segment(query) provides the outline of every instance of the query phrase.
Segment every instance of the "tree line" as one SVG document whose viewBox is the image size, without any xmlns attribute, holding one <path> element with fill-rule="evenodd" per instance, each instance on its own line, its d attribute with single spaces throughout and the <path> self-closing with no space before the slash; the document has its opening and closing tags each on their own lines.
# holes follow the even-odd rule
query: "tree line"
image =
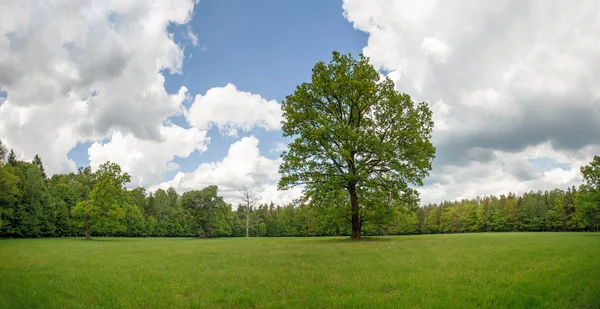
<svg viewBox="0 0 600 309">
<path fill-rule="evenodd" d="M 258 237 L 352 235 L 352 219 L 334 203 L 351 204 L 346 195 L 340 194 L 341 198 L 298 200 L 287 205 L 258 204 L 240 202 L 235 209 L 220 196 L 216 185 L 180 194 L 173 188 L 148 192 L 143 188 L 129 189 L 125 186 L 131 178 L 116 163 L 107 162 L 93 172 L 90 167 L 79 168 L 77 172 L 47 176 L 41 159 L 37 154 L 32 162 L 18 161 L 12 150 L 4 161 L 6 150 L 0 145 L 0 235 L 5 238 L 78 236 L 88 238 L 92 236 L 118 236 L 141 237 L 149 236 L 238 237 L 246 236 L 247 225 L 249 236 Z M 600 229 L 600 191 L 595 178 L 600 170 L 600 157 L 596 157 L 590 165 L 582 168 L 582 172 L 588 171 L 587 184 L 562 190 L 530 192 L 520 195 L 513 194 L 481 197 L 473 199 L 432 204 L 414 209 L 383 204 L 372 213 L 361 215 L 366 219 L 362 225 L 363 235 L 381 235 L 520 231 L 591 231 Z"/>
<path fill-rule="evenodd" d="M 578 189 L 574 186 L 566 190 L 557 189 L 549 191 L 532 191 L 519 195 L 511 193 L 507 195 L 479 197 L 474 199 L 451 202 L 444 202 L 438 205 L 428 205 L 419 209 L 416 214 L 419 220 L 419 233 L 449 233 L 482 232 L 535 231 L 582 231 L 599 230 L 599 208 L 598 201 L 593 202 L 594 193 L 583 185 Z"/>
</svg>

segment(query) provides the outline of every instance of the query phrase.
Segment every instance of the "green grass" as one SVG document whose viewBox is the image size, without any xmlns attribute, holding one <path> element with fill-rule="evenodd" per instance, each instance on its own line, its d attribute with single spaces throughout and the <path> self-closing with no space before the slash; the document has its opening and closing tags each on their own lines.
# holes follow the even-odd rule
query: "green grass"
<svg viewBox="0 0 600 309">
<path fill-rule="evenodd" d="M 498 233 L 493 234 L 433 235 L 370 238 L 366 241 L 352 242 L 342 238 L 271 238 L 235 239 L 104 238 L 88 241 L 77 239 L 46 239 L 0 240 L 0 308 L 327 308 L 600 308 L 600 233 Z"/>
</svg>

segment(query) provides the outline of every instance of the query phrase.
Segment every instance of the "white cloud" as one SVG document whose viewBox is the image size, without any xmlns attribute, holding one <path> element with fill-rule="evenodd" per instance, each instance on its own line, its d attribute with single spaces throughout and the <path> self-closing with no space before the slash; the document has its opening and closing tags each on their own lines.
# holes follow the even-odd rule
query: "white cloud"
<svg viewBox="0 0 600 309">
<path fill-rule="evenodd" d="M 113 133 L 111 141 L 103 144 L 97 142 L 91 145 L 88 151 L 90 160 L 90 165 L 94 171 L 102 163 L 109 161 L 119 164 L 124 172 L 129 173 L 132 177 L 131 186 L 147 187 L 158 181 L 163 173 L 169 170 L 178 169 L 178 165 L 171 161 L 175 156 L 182 158 L 187 157 L 196 150 L 202 152 L 207 150 L 206 144 L 210 140 L 206 135 L 206 131 L 202 131 L 196 128 L 186 129 L 173 125 L 171 126 L 161 126 L 159 130 L 162 140 L 142 140 L 129 133 L 124 135 L 119 132 Z"/>
<path fill-rule="evenodd" d="M 288 149 L 288 145 L 284 143 L 280 142 L 275 142 L 273 146 L 274 147 L 270 149 L 271 154 L 272 153 L 278 153 Z"/>
<path fill-rule="evenodd" d="M 273 184 L 266 184 L 262 186 L 261 203 L 267 203 L 267 204 L 272 202 L 276 205 L 286 205 L 291 203 L 295 200 L 303 196 L 302 187 L 295 187 L 288 190 L 277 190 L 277 186 Z"/>
<path fill-rule="evenodd" d="M 502 192 L 558 188 L 580 183 L 579 166 L 589 162 L 600 146 L 596 132 L 600 132 L 600 73 L 600 8 L 594 0 L 580 1 L 575 5 L 565 2 L 529 1 L 426 1 L 346 0 L 342 3 L 346 18 L 358 29 L 369 33 L 368 45 L 362 50 L 375 66 L 386 69 L 399 90 L 412 96 L 416 100 L 430 102 L 434 115 L 435 126 L 433 140 L 437 153 L 432 174 L 421 191 L 423 200 L 432 202 L 469 196 Z M 526 159 L 537 157 L 548 157 L 572 167 L 570 171 L 559 169 L 538 172 Z"/>
<path fill-rule="evenodd" d="M 200 164 L 194 173 L 185 178 L 182 184 L 184 187 L 190 189 L 200 187 L 204 187 L 212 184 L 219 185 L 222 191 L 235 191 L 240 190 L 243 186 L 253 187 L 260 185 L 266 181 L 273 180 L 278 178 L 278 168 L 280 164 L 280 160 L 270 160 L 260 155 L 258 147 L 259 140 L 252 135 L 251 137 L 245 137 L 231 145 L 227 154 L 222 161 L 214 163 L 204 163 Z"/>
<path fill-rule="evenodd" d="M 441 100 L 439 100 L 431 106 L 433 113 L 433 118 L 435 125 L 434 130 L 437 131 L 443 130 L 447 130 L 451 129 L 451 125 L 448 121 L 448 116 L 450 113 L 450 106 Z"/>
<path fill-rule="evenodd" d="M 198 42 L 198 38 L 197 37 L 193 31 L 191 27 L 192 26 L 188 26 L 186 33 L 187 38 L 189 39 L 193 46 L 197 46 Z"/>
<path fill-rule="evenodd" d="M 140 139 L 160 140 L 160 124 L 168 117 L 179 112 L 181 103 L 185 98 L 187 90 L 183 88 L 175 96 L 165 92 L 163 70 L 173 73 L 180 73 L 184 53 L 167 32 L 167 25 L 171 23 L 185 24 L 190 20 L 194 2 L 189 0 L 163 1 L 87 1 L 3 1 L 0 6 L 0 86 L 8 95 L 0 107 L 0 131 L 8 146 L 29 159 L 39 153 L 50 173 L 73 171 L 76 164 L 67 158 L 67 153 L 80 142 L 99 141 L 117 132 L 130 133 Z"/>
<path fill-rule="evenodd" d="M 521 194 L 527 191 L 550 190 L 557 188 L 565 189 L 574 185 L 577 186 L 582 183 L 579 167 L 589 163 L 589 159 L 595 154 L 600 153 L 600 146 L 588 146 L 576 151 L 558 151 L 547 142 L 537 145 L 528 147 L 522 151 L 516 152 L 493 151 L 495 157 L 487 162 L 472 161 L 465 166 L 446 165 L 435 171 L 433 181 L 427 185 L 419 189 L 423 203 L 433 203 L 448 199 L 474 198 L 477 196 L 507 194 L 511 192 Z M 538 168 L 528 160 L 543 156 L 558 162 L 569 162 L 571 168 L 566 170 L 561 168 L 555 167 L 548 169 Z"/>
<path fill-rule="evenodd" d="M 214 125 L 224 134 L 232 136 L 236 136 L 239 130 L 248 131 L 255 128 L 261 128 L 267 130 L 276 130 L 280 129 L 282 116 L 280 105 L 274 100 L 269 101 L 256 94 L 240 91 L 232 84 L 227 84 L 226 86 L 213 88 L 207 91 L 205 95 L 197 95 L 186 116 L 190 124 L 203 129 L 207 129 Z"/>
<path fill-rule="evenodd" d="M 186 158 L 195 151 L 205 151 L 209 140 L 205 131 L 213 125 L 229 135 L 258 128 L 269 130 L 280 130 L 281 111 L 278 103 L 247 92 L 240 91 L 232 84 L 211 89 L 204 96 L 198 95 L 188 111 L 181 104 L 191 98 L 184 86 L 175 94 L 168 94 L 165 89 L 165 71 L 175 75 L 181 73 L 184 53 L 166 30 L 169 23 L 186 24 L 191 18 L 195 1 L 188 0 L 116 1 L 86 2 L 65 0 L 49 2 L 0 2 L 0 85 L 2 101 L 0 107 L 0 138 L 23 159 L 29 160 L 36 154 L 40 154 L 49 173 L 74 171 L 75 163 L 66 156 L 80 142 L 93 142 L 88 151 L 91 167 L 95 168 L 106 161 L 116 162 L 132 176 L 132 186 L 151 186 L 166 172 L 179 169 L 174 157 Z M 259 154 L 257 138 L 247 137 L 233 144 L 227 156 L 220 162 L 200 164 L 194 173 L 179 173 L 169 182 L 182 191 L 217 183 L 229 198 L 244 185 L 257 187 L 260 192 L 268 189 L 267 199 L 287 200 L 291 193 L 273 192 L 269 184 L 277 180 L 280 161 L 267 159 Z M 192 127 L 188 129 L 169 123 L 168 117 L 182 113 Z M 188 24 L 184 34 L 191 44 L 198 46 L 198 38 Z"/>
<path fill-rule="evenodd" d="M 428 56 L 435 61 L 442 63 L 444 63 L 449 52 L 448 46 L 435 37 L 425 37 L 421 44 L 421 50 Z"/>
<path fill-rule="evenodd" d="M 203 163 L 198 166 L 195 171 L 188 173 L 179 173 L 171 180 L 151 187 L 150 191 L 162 188 L 174 187 L 179 193 L 191 190 L 198 190 L 210 185 L 217 185 L 221 195 L 225 197 L 228 202 L 237 205 L 240 190 L 245 187 L 254 188 L 261 201 L 267 203 L 271 201 L 280 203 L 287 202 L 301 195 L 301 189 L 296 189 L 285 191 L 277 191 L 276 186 L 271 184 L 279 179 L 278 169 L 282 159 L 272 160 L 260 155 L 258 146 L 259 141 L 255 136 L 245 137 L 231 145 L 226 156 L 222 161 L 210 163 Z"/>
</svg>

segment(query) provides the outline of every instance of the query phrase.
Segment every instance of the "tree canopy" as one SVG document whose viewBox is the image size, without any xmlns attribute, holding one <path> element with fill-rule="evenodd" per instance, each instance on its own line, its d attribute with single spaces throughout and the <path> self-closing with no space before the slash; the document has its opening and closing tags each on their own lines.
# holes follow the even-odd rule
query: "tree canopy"
<svg viewBox="0 0 600 309">
<path fill-rule="evenodd" d="M 228 227 L 224 224 L 222 224 L 229 213 L 229 205 L 225 203 L 222 197 L 218 196 L 218 186 L 211 185 L 206 187 L 201 190 L 194 190 L 184 193 L 181 198 L 182 208 L 189 210 L 195 224 L 196 235 L 202 237 L 211 237 L 214 235 L 223 235 L 227 234 Z"/>
<path fill-rule="evenodd" d="M 598 230 L 600 230 L 600 156 L 594 156 L 593 160 L 587 165 L 581 167 L 580 170 L 586 184 L 576 197 L 576 205 L 580 212 L 584 225 L 593 226 Z"/>
<path fill-rule="evenodd" d="M 600 190 L 600 156 L 595 155 L 591 162 L 587 165 L 581 167 L 580 170 L 585 182 L 595 190 Z"/>
<path fill-rule="evenodd" d="M 410 185 L 422 185 L 423 178 L 428 176 L 435 154 L 435 148 L 430 141 L 433 127 L 432 113 L 425 101 L 416 105 L 408 95 L 395 90 L 393 81 L 387 77 L 383 79 L 362 53 L 359 60 L 335 51 L 329 65 L 319 61 L 313 68 L 311 81 L 298 86 L 293 94 L 287 96 L 281 104 L 284 118 L 282 128 L 284 136 L 293 138 L 286 151 L 282 152 L 283 163 L 280 167 L 281 178 L 278 185 L 280 189 L 303 184 L 307 196 L 313 199 L 320 199 L 331 191 L 344 190 L 348 192 L 350 205 L 348 212 L 352 225 L 352 239 L 361 238 L 361 225 L 367 219 L 366 212 L 379 207 L 389 207 L 393 204 L 407 206 L 417 206 L 419 193 Z"/>
<path fill-rule="evenodd" d="M 106 162 L 100 166 L 96 172 L 89 175 L 93 184 L 93 188 L 86 200 L 80 202 L 73 208 L 72 213 L 81 228 L 85 228 L 85 238 L 90 240 L 90 235 L 92 231 L 97 231 L 118 230 L 123 228 L 119 221 L 125 214 L 122 208 L 124 200 L 124 194 L 125 186 L 130 180 L 130 176 L 126 173 L 122 173 L 120 166 L 114 163 Z"/>
</svg>

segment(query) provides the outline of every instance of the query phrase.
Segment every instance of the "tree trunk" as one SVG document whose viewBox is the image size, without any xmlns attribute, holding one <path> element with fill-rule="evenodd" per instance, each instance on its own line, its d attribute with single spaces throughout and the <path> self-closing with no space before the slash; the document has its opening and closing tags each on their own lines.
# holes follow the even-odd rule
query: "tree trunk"
<svg viewBox="0 0 600 309">
<path fill-rule="evenodd" d="M 352 214 L 352 232 L 351 239 L 355 239 L 356 240 L 361 238 L 361 227 L 359 219 L 359 207 L 356 189 L 355 185 L 350 185 L 348 189 L 350 195 Z"/>
<path fill-rule="evenodd" d="M 85 221 L 86 221 L 85 239 L 86 240 L 90 240 L 90 228 L 89 219 L 89 215 L 90 214 L 86 213 Z M 86 201 L 86 206 L 88 209 L 89 212 L 89 201 Z"/>
<path fill-rule="evenodd" d="M 85 240 L 89 240 L 91 239 L 90 236 L 90 230 L 89 223 L 87 223 L 86 226 L 85 236 Z"/>
<path fill-rule="evenodd" d="M 249 237 L 249 207 L 247 207 L 246 212 L 246 237 Z"/>
</svg>

